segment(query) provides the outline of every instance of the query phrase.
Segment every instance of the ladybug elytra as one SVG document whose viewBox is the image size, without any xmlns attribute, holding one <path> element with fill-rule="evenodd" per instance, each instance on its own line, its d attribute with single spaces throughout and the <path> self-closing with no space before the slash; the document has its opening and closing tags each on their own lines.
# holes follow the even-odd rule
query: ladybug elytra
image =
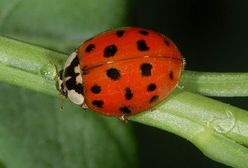
<svg viewBox="0 0 248 168">
<path fill-rule="evenodd" d="M 133 27 L 126 27 L 107 31 L 97 35 L 84 43 L 70 55 L 64 65 L 64 69 L 60 71 L 58 78 L 58 90 L 65 96 L 69 98 L 72 102 L 85 108 L 89 108 L 97 112 L 105 115 L 118 117 L 135 114 L 151 108 L 163 100 L 171 93 L 178 83 L 183 69 L 184 63 L 183 59 L 179 51 L 173 42 L 165 36 L 159 33 L 141 28 Z"/>
</svg>

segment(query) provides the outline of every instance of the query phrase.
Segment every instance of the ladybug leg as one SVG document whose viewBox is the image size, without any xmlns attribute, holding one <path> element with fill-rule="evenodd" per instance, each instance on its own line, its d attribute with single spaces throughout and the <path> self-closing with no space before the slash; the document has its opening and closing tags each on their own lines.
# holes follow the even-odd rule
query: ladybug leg
<svg viewBox="0 0 248 168">
<path fill-rule="evenodd" d="M 186 63 L 186 62 L 185 58 L 182 58 L 183 64 L 183 69 L 185 69 Z"/>
<path fill-rule="evenodd" d="M 86 112 L 88 109 L 88 107 L 86 103 L 84 102 L 81 106 L 84 112 Z"/>
<path fill-rule="evenodd" d="M 184 86 L 182 84 L 181 86 L 179 82 L 176 86 L 177 88 L 182 90 L 183 88 L 184 90 Z"/>
<path fill-rule="evenodd" d="M 184 89 L 184 86 L 182 85 L 179 84 L 181 83 L 177 83 L 176 87 L 179 89 L 182 89 L 180 90 Z M 183 69 L 184 69 L 186 65 L 186 61 L 185 58 L 182 58 L 183 64 Z"/>
<path fill-rule="evenodd" d="M 64 109 L 64 97 L 60 97 L 60 110 L 63 111 Z"/>
<path fill-rule="evenodd" d="M 128 119 L 126 118 L 127 116 L 128 115 L 124 114 L 118 117 L 118 118 L 121 122 L 126 123 L 128 123 Z"/>
</svg>

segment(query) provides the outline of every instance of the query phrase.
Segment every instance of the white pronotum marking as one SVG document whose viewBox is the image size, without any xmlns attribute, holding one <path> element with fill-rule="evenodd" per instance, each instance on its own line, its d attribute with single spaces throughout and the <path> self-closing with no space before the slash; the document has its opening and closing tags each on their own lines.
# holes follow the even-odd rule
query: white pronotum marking
<svg viewBox="0 0 248 168">
<path fill-rule="evenodd" d="M 66 81 L 67 81 L 72 78 L 70 77 L 65 77 L 67 78 L 62 77 L 64 78 L 63 80 L 63 84 L 66 91 L 69 99 L 70 99 L 70 101 L 78 105 L 82 105 L 84 102 L 84 96 L 82 94 L 78 93 L 74 90 L 68 90 L 68 88 L 66 86 Z M 77 57 L 77 53 L 76 51 L 74 52 L 70 55 L 66 61 L 64 67 L 64 71 L 67 67 L 71 66 L 72 61 Z M 78 66 L 74 67 L 74 71 L 75 73 L 79 73 L 80 74 L 76 76 L 76 84 L 82 84 L 82 78 L 80 69 L 80 65 L 78 63 Z"/>
</svg>

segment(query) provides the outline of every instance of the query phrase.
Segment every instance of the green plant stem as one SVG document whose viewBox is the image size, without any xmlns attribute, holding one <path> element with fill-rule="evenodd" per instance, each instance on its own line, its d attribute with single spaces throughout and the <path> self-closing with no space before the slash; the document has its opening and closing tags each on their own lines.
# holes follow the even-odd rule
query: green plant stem
<svg viewBox="0 0 248 168">
<path fill-rule="evenodd" d="M 21 42 L 6 38 L 0 36 L 0 66 L 6 67 L 12 67 L 7 71 L 11 73 L 13 69 L 25 71 L 33 74 L 38 76 L 37 80 L 42 77 L 43 82 L 48 81 L 45 78 L 53 79 L 56 73 L 55 64 L 59 70 L 62 66 L 67 56 L 63 54 L 53 51 Z M 180 84 L 186 90 L 203 94 L 204 95 L 212 96 L 235 97 L 248 96 L 248 73 L 214 73 L 204 72 L 184 71 L 182 77 Z M 6 79 L 5 71 L 2 71 L 3 74 L 0 75 L 1 81 L 10 81 L 15 80 L 15 84 L 24 85 L 16 79 Z M 23 86 L 29 88 L 39 91 L 39 86 L 34 87 L 32 82 Z M 44 92 L 48 94 L 56 94 L 49 91 Z M 41 90 L 43 93 L 44 91 L 42 88 Z"/>
<path fill-rule="evenodd" d="M 198 147 L 205 155 L 215 160 L 234 167 L 247 167 L 248 153 L 248 112 L 230 105 L 186 91 L 176 91 L 159 107 L 153 110 L 130 117 L 129 119 L 148 125 L 152 126 L 174 133 L 188 140 Z"/>
<path fill-rule="evenodd" d="M 248 96 L 248 73 L 224 73 L 204 72 L 184 71 L 182 77 L 180 84 L 183 87 L 187 90 L 193 92 L 201 93 L 201 94 L 209 96 L 226 97 L 241 97 Z"/>
<path fill-rule="evenodd" d="M 66 55 L 50 50 L 39 47 L 15 40 L 0 36 L 0 81 L 2 81 L 20 86 L 44 93 L 50 95 L 58 95 L 55 88 L 55 83 L 54 79 L 57 73 L 56 65 L 60 69 L 66 59 Z"/>
<path fill-rule="evenodd" d="M 218 101 L 185 91 L 186 90 L 203 93 L 207 95 L 222 96 L 245 96 L 248 91 L 248 85 L 246 85 L 248 77 L 248 73 L 210 73 L 185 71 L 180 84 L 185 88 L 178 89 L 158 107 L 148 112 L 145 112 L 128 118 L 135 121 L 148 125 L 163 129 L 176 134 L 187 139 L 197 146 L 204 154 L 213 159 L 222 163 L 235 167 L 247 167 L 248 153 L 248 112 L 246 111 Z M 56 66 L 61 68 L 66 57 L 66 55 L 28 44 L 3 37 L 0 37 L 0 80 L 12 84 L 20 86 L 54 96 L 58 95 L 55 86 Z M 236 91 L 229 93 L 232 89 Z"/>
</svg>

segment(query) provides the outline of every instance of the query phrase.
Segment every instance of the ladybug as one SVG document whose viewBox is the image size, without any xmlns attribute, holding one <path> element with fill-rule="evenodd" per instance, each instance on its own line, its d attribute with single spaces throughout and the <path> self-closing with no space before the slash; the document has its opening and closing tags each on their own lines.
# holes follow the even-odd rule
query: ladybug
<svg viewBox="0 0 248 168">
<path fill-rule="evenodd" d="M 135 114 L 152 108 L 166 98 L 178 84 L 184 65 L 184 61 L 180 52 L 172 41 L 167 37 L 159 33 L 146 29 L 135 27 L 123 27 L 125 28 L 113 29 L 97 35 L 86 41 L 68 57 L 63 69 L 59 72 L 57 81 L 58 89 L 62 95 L 69 98 L 72 102 L 85 108 L 89 108 L 99 113 L 109 116 L 122 117 Z"/>
</svg>

